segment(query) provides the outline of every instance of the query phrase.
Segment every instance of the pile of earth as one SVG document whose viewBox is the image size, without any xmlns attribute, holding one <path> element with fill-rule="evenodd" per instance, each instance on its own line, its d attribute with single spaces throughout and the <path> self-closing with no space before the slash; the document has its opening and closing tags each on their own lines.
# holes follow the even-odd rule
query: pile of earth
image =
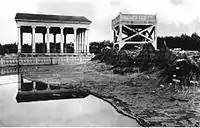
<svg viewBox="0 0 200 128">
<path fill-rule="evenodd" d="M 150 73 L 154 73 L 159 71 L 158 77 L 161 77 L 162 82 L 172 82 L 172 79 L 173 73 L 177 65 L 181 67 L 186 70 L 183 70 L 180 77 L 190 77 L 192 76 L 186 74 L 199 74 L 200 72 L 200 67 L 198 63 L 195 59 L 184 54 L 175 55 L 174 53 L 170 51 L 166 45 L 162 45 L 164 46 L 158 50 L 155 50 L 155 49 L 151 43 L 143 44 L 140 48 L 132 51 L 130 50 L 118 50 L 113 48 L 107 47 L 103 48 L 100 53 L 95 56 L 92 60 L 93 61 L 97 60 L 101 63 L 105 63 L 112 66 L 113 67 L 109 69 L 113 71 L 113 73 L 122 74 L 138 72 Z"/>
</svg>

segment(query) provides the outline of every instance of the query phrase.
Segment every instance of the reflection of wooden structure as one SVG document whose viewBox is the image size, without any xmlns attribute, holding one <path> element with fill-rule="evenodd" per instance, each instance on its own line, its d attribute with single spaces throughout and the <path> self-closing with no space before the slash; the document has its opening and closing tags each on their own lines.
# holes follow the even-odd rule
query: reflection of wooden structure
<svg viewBox="0 0 200 128">
<path fill-rule="evenodd" d="M 87 96 L 88 96 L 88 94 L 84 92 L 80 91 L 76 89 L 68 89 L 62 88 L 58 86 L 52 86 L 52 85 L 40 82 L 30 81 L 25 79 L 20 75 L 18 75 L 18 81 L 19 79 L 18 86 L 18 93 L 16 98 L 18 102 L 26 102 L 33 101 L 46 100 L 61 99 L 78 98 L 83 98 Z"/>
<path fill-rule="evenodd" d="M 157 30 L 157 22 L 156 15 L 152 15 L 134 14 L 124 14 L 120 13 L 116 18 L 112 20 L 112 29 L 114 32 L 114 46 L 117 46 L 117 44 L 120 50 L 125 44 L 135 44 L 148 43 L 152 43 L 152 44 L 156 50 L 157 48 L 157 39 L 156 34 Z"/>
</svg>

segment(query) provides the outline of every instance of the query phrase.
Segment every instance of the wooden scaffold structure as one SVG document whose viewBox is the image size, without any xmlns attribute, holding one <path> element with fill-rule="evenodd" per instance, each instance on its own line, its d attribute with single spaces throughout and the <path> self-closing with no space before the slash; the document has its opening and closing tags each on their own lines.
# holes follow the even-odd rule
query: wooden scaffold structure
<svg viewBox="0 0 200 128">
<path fill-rule="evenodd" d="M 119 14 L 116 18 L 112 20 L 112 29 L 114 33 L 114 47 L 118 47 L 120 49 L 126 44 L 135 44 L 148 43 L 152 43 L 152 44 L 156 50 L 157 48 L 157 33 L 156 35 L 157 29 L 157 20 L 156 15 L 152 15 L 136 14 L 125 14 L 119 13 Z"/>
</svg>

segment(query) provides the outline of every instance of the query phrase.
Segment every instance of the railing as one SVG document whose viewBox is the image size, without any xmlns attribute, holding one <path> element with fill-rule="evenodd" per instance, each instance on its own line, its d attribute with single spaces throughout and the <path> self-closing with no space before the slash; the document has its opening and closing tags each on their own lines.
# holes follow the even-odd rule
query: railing
<svg viewBox="0 0 200 128">
<path fill-rule="evenodd" d="M 87 56 L 91 54 L 83 53 L 21 53 L 20 56 L 25 57 L 38 56 L 82 56 L 87 55 Z"/>
<path fill-rule="evenodd" d="M 156 15 L 139 14 L 138 14 L 122 14 L 118 15 L 115 19 L 112 20 L 112 26 L 114 26 L 120 22 L 126 23 L 130 23 L 135 24 L 133 23 L 137 24 L 142 23 L 140 24 L 145 24 L 150 23 L 148 24 L 153 24 L 157 23 Z"/>
<path fill-rule="evenodd" d="M 81 63 L 89 61 L 92 57 L 92 55 L 79 55 L 81 54 L 77 55 L 73 54 L 69 55 L 69 54 L 65 56 L 64 55 L 62 56 L 33 56 L 27 57 L 29 56 L 23 56 L 7 58 L 3 57 L 5 58 L 0 58 L 0 67 L 14 66 L 21 65 L 40 65 L 55 64 L 59 64 L 76 63 Z"/>
<path fill-rule="evenodd" d="M 122 14 L 120 18 L 120 20 L 125 20 L 140 21 L 156 21 L 156 15 L 152 15 L 138 14 Z"/>
</svg>

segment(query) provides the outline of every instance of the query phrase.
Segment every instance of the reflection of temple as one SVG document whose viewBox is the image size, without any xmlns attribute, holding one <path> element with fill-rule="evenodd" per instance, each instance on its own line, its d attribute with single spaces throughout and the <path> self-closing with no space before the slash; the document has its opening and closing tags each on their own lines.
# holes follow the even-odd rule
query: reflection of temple
<svg viewBox="0 0 200 128">
<path fill-rule="evenodd" d="M 42 82 L 37 82 L 28 80 L 24 78 L 23 77 L 22 75 L 18 75 L 18 81 L 19 79 L 18 86 L 18 93 L 16 98 L 18 102 L 25 102 L 32 101 L 45 100 L 60 99 L 77 98 L 83 98 L 87 96 L 89 95 L 85 93 L 75 89 L 67 89 L 59 87 L 59 86 L 47 84 Z"/>
<path fill-rule="evenodd" d="M 0 75 L 4 75 L 17 74 L 19 71 L 19 73 L 32 71 L 35 70 L 39 68 L 39 66 L 24 66 L 22 67 L 12 66 L 10 67 L 0 67 Z"/>
</svg>

